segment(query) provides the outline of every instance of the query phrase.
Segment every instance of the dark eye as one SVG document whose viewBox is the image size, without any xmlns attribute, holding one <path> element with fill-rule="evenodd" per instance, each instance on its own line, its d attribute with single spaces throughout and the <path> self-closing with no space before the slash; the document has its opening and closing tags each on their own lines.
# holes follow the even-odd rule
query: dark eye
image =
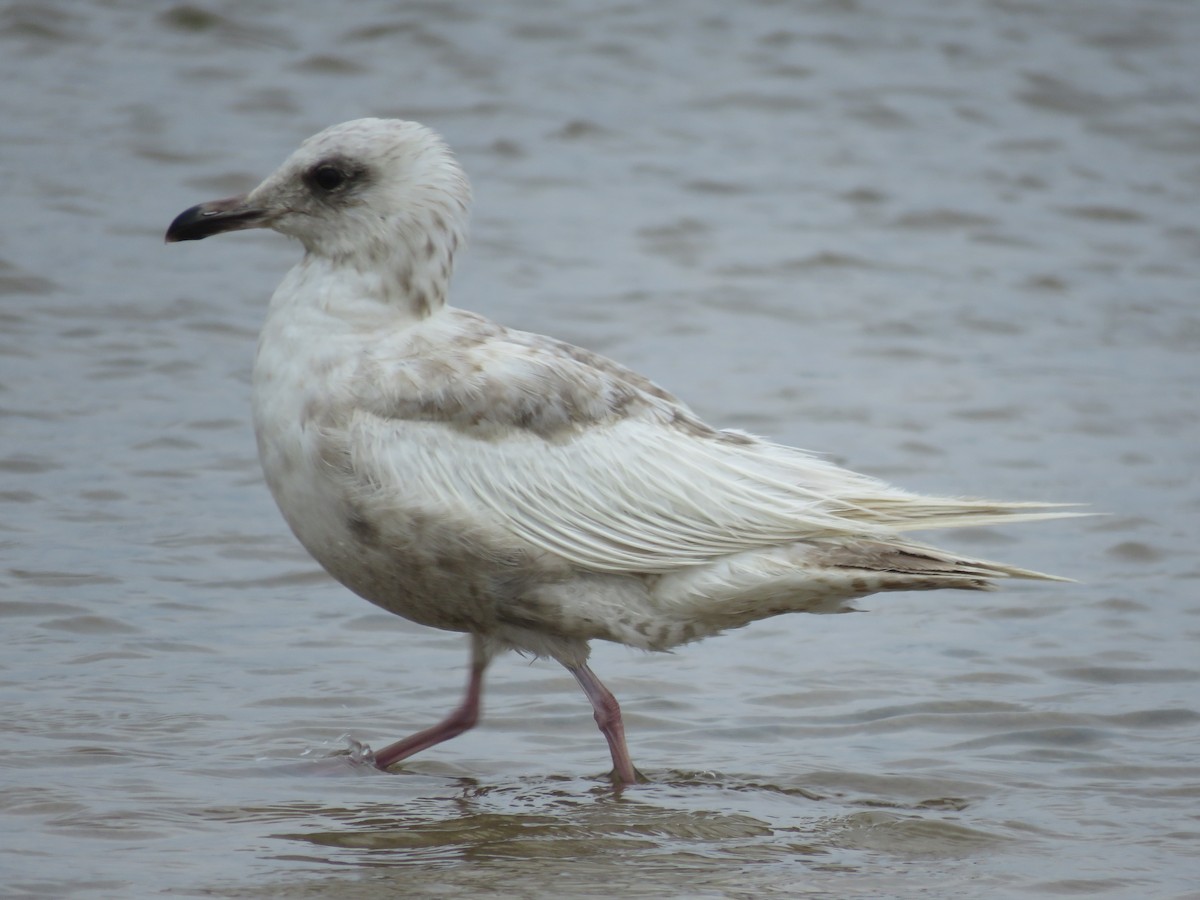
<svg viewBox="0 0 1200 900">
<path fill-rule="evenodd" d="M 318 187 L 325 191 L 333 191 L 343 186 L 347 179 L 346 174 L 335 166 L 323 165 L 316 168 L 311 174 L 312 182 Z"/>
</svg>

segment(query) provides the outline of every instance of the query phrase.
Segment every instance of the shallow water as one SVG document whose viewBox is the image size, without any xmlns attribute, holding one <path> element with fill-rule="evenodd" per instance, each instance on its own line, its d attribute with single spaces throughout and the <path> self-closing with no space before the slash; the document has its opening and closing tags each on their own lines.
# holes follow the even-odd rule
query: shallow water
<svg viewBox="0 0 1200 900">
<path fill-rule="evenodd" d="M 848 0 L 804 4 L 388 3 L 137 4 L 25 2 L 0 9 L 0 167 L 7 179 L 0 233 L 0 608 L 5 648 L 0 661 L 0 896 L 66 897 L 688 896 L 1196 897 L 1200 728 L 1196 535 L 1200 454 L 1200 221 L 1200 7 L 1168 0 L 1033 3 Z M 598 349 L 655 377 L 711 420 L 807 447 L 918 490 L 1086 502 L 1108 517 L 945 535 L 943 544 L 1080 579 L 1079 585 L 1023 584 L 992 594 L 895 595 L 864 600 L 865 615 L 775 619 L 664 657 L 598 646 L 593 666 L 623 702 L 634 760 L 652 783 L 616 794 L 606 783 L 607 751 L 572 680 L 552 664 L 503 658 L 490 670 L 482 727 L 385 775 L 355 762 L 360 741 L 377 747 L 433 721 L 456 702 L 466 674 L 465 641 L 385 616 L 329 581 L 292 541 L 260 482 L 249 425 L 247 372 L 266 298 L 298 250 L 262 232 L 165 249 L 163 229 L 183 207 L 249 187 L 319 127 L 366 113 L 418 118 L 446 134 L 476 183 L 475 237 L 455 284 L 456 304 Z"/>
</svg>

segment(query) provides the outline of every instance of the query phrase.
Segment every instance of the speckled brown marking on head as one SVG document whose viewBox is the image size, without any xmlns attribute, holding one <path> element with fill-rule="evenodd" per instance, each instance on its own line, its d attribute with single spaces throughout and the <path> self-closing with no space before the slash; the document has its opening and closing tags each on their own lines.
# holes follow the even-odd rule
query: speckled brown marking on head
<svg viewBox="0 0 1200 900">
<path fill-rule="evenodd" d="M 410 293 L 412 308 L 416 315 L 422 318 L 428 317 L 432 310 L 432 308 L 429 296 L 424 290 L 417 290 Z"/>
<path fill-rule="evenodd" d="M 400 268 L 397 277 L 397 281 L 401 291 L 405 295 L 409 295 L 412 289 L 413 275 L 413 270 L 411 264 L 405 263 Z"/>
</svg>

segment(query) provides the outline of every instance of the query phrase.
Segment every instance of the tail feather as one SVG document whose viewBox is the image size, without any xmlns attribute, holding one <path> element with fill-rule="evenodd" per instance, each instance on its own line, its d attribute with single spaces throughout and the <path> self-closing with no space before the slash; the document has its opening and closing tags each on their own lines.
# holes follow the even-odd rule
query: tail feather
<svg viewBox="0 0 1200 900">
<path fill-rule="evenodd" d="M 920 543 L 888 537 L 838 538 L 804 542 L 726 556 L 703 566 L 662 574 L 653 585 L 655 629 L 639 638 L 621 637 L 625 642 L 651 649 L 664 649 L 772 616 L 797 612 L 824 614 L 853 610 L 852 601 L 877 592 L 953 589 L 980 591 L 995 590 L 994 580 L 1012 578 L 1066 582 L 1070 579 L 992 561 L 963 556 Z"/>
<path fill-rule="evenodd" d="M 869 572 L 876 575 L 903 576 L 929 583 L 929 587 L 950 586 L 949 582 L 965 579 L 976 580 L 975 589 L 990 589 L 989 579 L 1004 578 L 1067 582 L 1071 579 L 997 562 L 958 555 L 927 545 L 915 542 L 888 542 L 861 541 L 829 545 L 820 556 L 821 563 L 832 568 Z M 899 578 L 897 583 L 902 585 L 906 578 Z"/>
</svg>

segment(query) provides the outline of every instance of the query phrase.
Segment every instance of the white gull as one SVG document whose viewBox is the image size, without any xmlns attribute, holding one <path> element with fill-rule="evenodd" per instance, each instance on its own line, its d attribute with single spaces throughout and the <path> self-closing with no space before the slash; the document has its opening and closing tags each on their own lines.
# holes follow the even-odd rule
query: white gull
<svg viewBox="0 0 1200 900">
<path fill-rule="evenodd" d="M 508 649 L 558 660 L 581 684 L 610 748 L 617 784 L 636 782 L 616 700 L 588 668 L 589 641 L 599 639 L 660 651 L 786 612 L 840 612 L 850 600 L 879 591 L 990 588 L 994 577 L 1055 579 L 1036 572 L 938 550 L 907 538 L 907 532 L 1052 517 L 1044 505 L 919 496 L 744 432 L 714 429 L 653 382 L 599 355 L 548 337 L 512 330 L 445 303 L 454 257 L 465 240 L 470 196 L 468 181 L 446 145 L 429 128 L 403 120 L 360 119 L 329 128 L 304 142 L 282 167 L 247 195 L 193 206 L 170 224 L 167 241 L 195 240 L 226 231 L 264 226 L 300 240 L 306 253 L 273 294 L 254 363 L 254 427 L 265 478 L 289 526 L 314 558 L 340 582 L 374 604 L 416 622 L 471 635 L 471 670 L 465 699 L 448 718 L 375 754 L 380 769 L 470 729 L 478 720 L 483 674 L 494 654 Z"/>
</svg>

